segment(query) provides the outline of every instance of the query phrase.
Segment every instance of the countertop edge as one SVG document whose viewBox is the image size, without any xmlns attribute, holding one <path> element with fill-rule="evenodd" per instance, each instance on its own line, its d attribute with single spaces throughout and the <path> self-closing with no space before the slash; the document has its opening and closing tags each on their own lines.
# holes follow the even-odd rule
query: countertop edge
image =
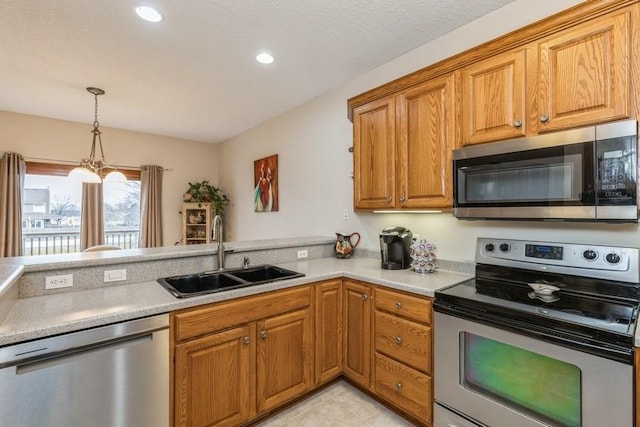
<svg viewBox="0 0 640 427">
<path fill-rule="evenodd" d="M 313 260 L 277 264 L 286 268 L 304 272 L 304 277 L 280 281 L 196 297 L 179 299 L 172 296 L 156 282 L 144 282 L 116 287 L 96 289 L 60 294 L 27 298 L 19 300 L 14 313 L 10 313 L 7 319 L 8 323 L 0 323 L 0 347 L 47 337 L 110 324 L 233 299 L 328 280 L 344 278 L 358 280 L 420 295 L 432 297 L 437 289 L 467 280 L 473 276 L 455 272 L 441 271 L 427 277 L 406 270 L 399 273 L 379 272 L 378 260 L 364 259 L 339 260 L 326 258 Z M 48 321 L 33 319 L 34 325 L 29 327 L 30 318 L 29 311 L 45 312 L 50 307 L 54 307 L 59 318 Z M 132 298 L 126 293 L 138 295 L 137 300 L 129 303 L 114 303 L 112 307 L 102 305 L 104 300 L 113 300 L 113 295 L 127 294 L 126 298 L 121 296 L 117 301 L 128 301 Z M 63 306 L 73 307 L 76 313 L 61 312 Z M 152 295 L 148 298 L 141 298 L 140 295 Z M 396 279 L 381 276 L 399 276 Z M 413 285 L 407 281 L 415 281 Z"/>
</svg>

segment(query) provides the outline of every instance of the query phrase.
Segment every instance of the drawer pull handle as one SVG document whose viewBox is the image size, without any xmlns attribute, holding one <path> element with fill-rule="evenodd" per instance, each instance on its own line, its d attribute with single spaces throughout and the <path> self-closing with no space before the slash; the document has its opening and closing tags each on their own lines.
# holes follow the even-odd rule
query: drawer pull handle
<svg viewBox="0 0 640 427">
<path fill-rule="evenodd" d="M 402 391 L 402 383 L 398 382 L 395 385 L 396 390 L 400 392 Z"/>
<path fill-rule="evenodd" d="M 540 121 L 544 123 L 548 122 L 550 118 L 548 115 L 544 114 L 540 116 Z"/>
<path fill-rule="evenodd" d="M 395 304 L 395 306 L 397 309 L 401 309 L 402 307 L 402 303 L 399 301 L 398 300 Z"/>
<path fill-rule="evenodd" d="M 243 343 L 245 344 L 249 344 L 250 342 L 250 337 L 246 336 L 243 339 Z"/>
<path fill-rule="evenodd" d="M 402 338 L 399 336 L 394 339 L 396 340 L 394 340 L 397 345 L 401 345 L 402 343 Z"/>
<path fill-rule="evenodd" d="M 522 126 L 522 121 L 520 120 L 515 120 L 514 123 L 514 127 L 518 128 Z"/>
<path fill-rule="evenodd" d="M 367 301 L 368 299 L 368 295 L 366 294 L 362 294 L 361 298 L 362 298 L 363 301 Z"/>
<path fill-rule="evenodd" d="M 263 331 L 261 331 L 260 335 L 262 339 L 266 339 L 267 335 L 267 333 L 264 329 Z"/>
</svg>

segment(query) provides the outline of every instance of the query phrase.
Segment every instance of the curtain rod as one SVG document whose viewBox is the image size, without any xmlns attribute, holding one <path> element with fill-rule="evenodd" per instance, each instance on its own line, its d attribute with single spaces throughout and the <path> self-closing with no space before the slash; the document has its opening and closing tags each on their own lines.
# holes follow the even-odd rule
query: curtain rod
<svg viewBox="0 0 640 427">
<path fill-rule="evenodd" d="M 45 158 L 28 157 L 23 157 L 25 161 L 46 162 L 61 164 L 77 165 L 80 163 L 78 162 L 64 160 L 52 159 Z M 138 167 L 134 166 L 120 165 L 112 165 L 118 168 L 132 170 L 140 170 L 142 169 L 139 165 Z M 162 171 L 172 171 L 172 169 L 168 168 L 161 167 Z"/>
</svg>

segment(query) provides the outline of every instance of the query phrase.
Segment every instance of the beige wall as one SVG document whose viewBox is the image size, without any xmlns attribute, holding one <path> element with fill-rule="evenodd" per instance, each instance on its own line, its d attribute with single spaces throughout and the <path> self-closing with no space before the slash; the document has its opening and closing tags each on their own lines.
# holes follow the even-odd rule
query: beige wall
<svg viewBox="0 0 640 427">
<path fill-rule="evenodd" d="M 216 184 L 219 176 L 218 157 L 219 146 L 187 140 L 105 127 L 101 126 L 104 151 L 108 162 L 117 165 L 138 167 L 144 164 L 156 164 L 168 169 L 163 176 L 163 221 L 164 245 L 172 245 L 181 238 L 181 210 L 182 195 L 186 190 L 189 182 L 207 179 Z M 9 151 L 18 152 L 29 160 L 35 158 L 77 162 L 88 156 L 91 148 L 91 123 L 84 124 L 8 112 L 0 110 L 0 152 Z"/>
<path fill-rule="evenodd" d="M 372 249 L 379 249 L 378 234 L 382 228 L 392 225 L 405 225 L 436 244 L 441 258 L 473 260 L 475 240 L 479 236 L 496 236 L 529 239 L 638 246 L 638 225 L 585 224 L 573 223 L 458 221 L 449 214 L 394 214 L 390 215 L 354 214 L 352 210 L 352 155 L 347 151 L 352 142 L 352 125 L 347 119 L 347 99 L 398 77 L 579 3 L 575 0 L 557 0 L 549 3 L 536 0 L 518 0 L 497 11 L 396 59 L 313 100 L 222 144 L 220 155 L 224 161 L 221 165 L 221 183 L 234 196 L 227 222 L 231 239 L 238 240 L 315 235 L 331 235 L 335 232 L 360 232 L 363 236 L 362 246 Z M 253 161 L 264 156 L 279 153 L 280 211 L 272 213 L 253 213 Z M 345 207 L 351 212 L 349 220 L 342 219 Z"/>
</svg>

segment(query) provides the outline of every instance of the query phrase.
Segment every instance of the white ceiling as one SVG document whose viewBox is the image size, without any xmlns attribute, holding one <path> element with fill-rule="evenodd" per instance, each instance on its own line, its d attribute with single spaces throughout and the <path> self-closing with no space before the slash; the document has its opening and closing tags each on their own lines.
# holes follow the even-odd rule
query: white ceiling
<svg viewBox="0 0 640 427">
<path fill-rule="evenodd" d="M 0 0 L 0 109 L 91 124 L 93 120 L 93 96 L 84 90 L 88 86 L 98 86 L 107 92 L 99 98 L 99 120 L 102 125 L 214 143 L 223 141 L 329 90 L 512 1 L 508 0 L 110 0 Z M 159 25 L 142 21 L 133 12 L 135 5 L 155 6 L 166 18 Z M 259 64 L 254 57 L 264 49 L 277 59 L 270 65 Z"/>
</svg>

